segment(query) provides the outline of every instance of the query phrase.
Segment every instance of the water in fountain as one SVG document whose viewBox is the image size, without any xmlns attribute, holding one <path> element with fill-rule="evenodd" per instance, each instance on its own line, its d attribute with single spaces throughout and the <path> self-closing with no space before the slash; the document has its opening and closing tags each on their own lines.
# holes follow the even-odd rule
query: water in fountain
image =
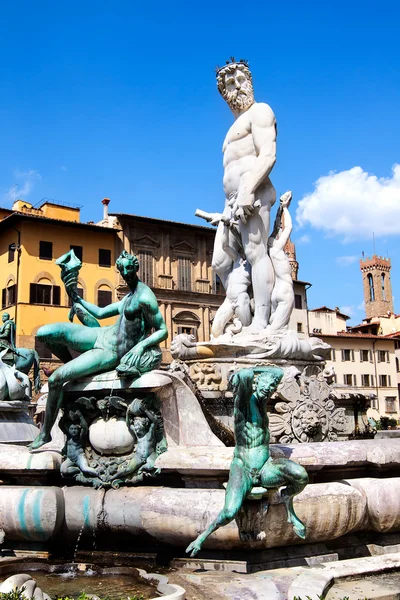
<svg viewBox="0 0 400 600">
<path fill-rule="evenodd" d="M 75 561 L 77 554 L 80 541 L 80 540 L 82 536 L 85 525 L 85 523 L 83 523 L 81 527 L 78 535 L 77 540 L 74 551 L 71 567 L 71 570 L 74 571 L 75 569 Z"/>
<path fill-rule="evenodd" d="M 109 397 L 112 398 L 113 396 L 113 395 L 115 384 L 117 377 L 117 370 L 116 372 L 115 370 L 114 377 L 111 384 L 110 395 Z M 108 420 L 109 416 L 109 404 L 107 405 L 106 420 Z"/>
<path fill-rule="evenodd" d="M 117 573 L 111 573 L 107 575 L 100 575 L 95 569 L 89 568 L 84 572 L 76 571 L 72 574 L 70 569 L 62 573 L 45 573 L 36 571 L 31 575 L 36 581 L 39 587 L 53 598 L 67 595 L 71 598 L 78 598 L 83 591 L 89 594 L 95 594 L 101 598 L 106 598 L 110 600 L 130 597 L 131 598 L 154 598 L 157 594 L 154 587 L 148 583 L 138 579 L 136 576 Z"/>
</svg>

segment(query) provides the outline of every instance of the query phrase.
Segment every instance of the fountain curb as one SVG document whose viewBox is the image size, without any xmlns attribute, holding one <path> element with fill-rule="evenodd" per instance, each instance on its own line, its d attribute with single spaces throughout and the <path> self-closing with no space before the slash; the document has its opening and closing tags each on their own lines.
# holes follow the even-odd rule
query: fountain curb
<svg viewBox="0 0 400 600">
<path fill-rule="evenodd" d="M 160 593 L 164 595 L 158 596 L 150 600 L 157 600 L 157 598 L 162 598 L 166 600 L 185 600 L 185 596 L 186 592 L 184 588 L 176 584 L 172 584 L 168 583 L 168 577 L 155 573 L 148 573 L 143 569 L 137 569 L 141 577 L 148 581 L 154 580 L 158 581 L 157 590 Z"/>
</svg>

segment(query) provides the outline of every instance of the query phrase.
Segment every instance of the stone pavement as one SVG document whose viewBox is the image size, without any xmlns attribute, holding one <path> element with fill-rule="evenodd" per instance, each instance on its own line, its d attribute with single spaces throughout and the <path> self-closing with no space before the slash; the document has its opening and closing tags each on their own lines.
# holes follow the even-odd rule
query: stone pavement
<svg viewBox="0 0 400 600">
<path fill-rule="evenodd" d="M 188 600 L 293 600 L 297 597 L 307 600 L 319 600 L 322 595 L 328 600 L 341 600 L 347 597 L 350 600 L 378 599 L 389 600 L 400 598 L 400 553 L 385 554 L 385 555 L 331 562 L 320 564 L 313 567 L 297 567 L 277 569 L 250 574 L 224 571 L 204 571 L 199 569 L 194 571 L 182 569 L 170 574 L 170 582 L 180 585 L 186 589 Z"/>
</svg>

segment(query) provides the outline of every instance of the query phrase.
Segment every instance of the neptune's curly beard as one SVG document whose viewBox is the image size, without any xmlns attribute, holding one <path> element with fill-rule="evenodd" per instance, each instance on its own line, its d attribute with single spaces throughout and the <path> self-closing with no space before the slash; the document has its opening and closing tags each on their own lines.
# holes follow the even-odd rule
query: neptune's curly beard
<svg viewBox="0 0 400 600">
<path fill-rule="evenodd" d="M 223 97 L 229 105 L 232 110 L 237 111 L 244 111 L 251 107 L 254 102 L 254 95 L 253 88 L 251 82 L 248 80 L 241 85 L 240 89 L 236 89 L 231 91 L 225 89 L 223 93 Z"/>
</svg>

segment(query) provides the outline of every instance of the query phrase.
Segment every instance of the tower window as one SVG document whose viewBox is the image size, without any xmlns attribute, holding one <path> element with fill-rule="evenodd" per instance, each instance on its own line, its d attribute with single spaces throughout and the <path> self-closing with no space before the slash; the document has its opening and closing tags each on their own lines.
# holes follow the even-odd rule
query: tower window
<svg viewBox="0 0 400 600">
<path fill-rule="evenodd" d="M 381 276 L 382 292 L 382 299 L 385 300 L 386 300 L 385 287 L 385 275 L 383 272 Z"/>
<path fill-rule="evenodd" d="M 373 277 L 371 273 L 369 273 L 367 277 L 368 277 L 369 291 L 370 299 L 371 303 L 373 301 L 375 301 L 375 295 L 374 288 Z"/>
</svg>

